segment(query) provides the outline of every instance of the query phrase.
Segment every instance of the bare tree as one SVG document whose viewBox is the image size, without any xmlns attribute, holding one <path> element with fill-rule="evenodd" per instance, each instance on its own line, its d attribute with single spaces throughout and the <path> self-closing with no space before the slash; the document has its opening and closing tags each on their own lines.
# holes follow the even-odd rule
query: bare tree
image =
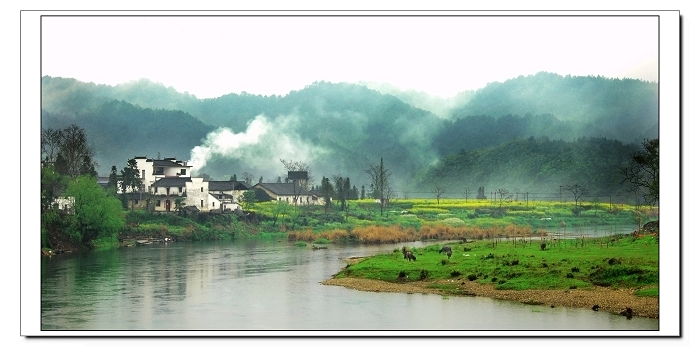
<svg viewBox="0 0 700 357">
<path fill-rule="evenodd" d="M 292 171 L 307 171 L 307 178 L 304 180 L 299 180 L 298 183 L 299 185 L 307 190 L 309 190 L 311 186 L 315 183 L 314 178 L 311 172 L 309 164 L 305 163 L 305 162 L 280 159 L 281 162 L 285 168 L 287 172 Z"/>
<path fill-rule="evenodd" d="M 92 149 L 88 144 L 86 135 L 84 129 L 74 124 L 65 128 L 57 130 L 49 129 L 42 131 L 41 146 L 42 144 L 42 161 L 46 164 L 53 165 L 56 172 L 74 178 L 78 176 L 87 174 L 95 176 L 97 175 L 95 168 L 97 164 L 94 159 L 94 153 Z"/>
<path fill-rule="evenodd" d="M 641 192 L 647 204 L 652 205 L 658 202 L 659 198 L 659 139 L 646 139 L 643 143 L 643 150 L 631 154 L 631 163 L 627 166 L 621 167 L 620 172 L 623 177 L 623 182 L 627 181 L 632 185 L 631 190 L 636 193 Z"/>
<path fill-rule="evenodd" d="M 470 192 L 468 187 L 465 187 L 463 193 L 464 191 L 465 197 L 465 202 L 469 202 L 468 201 L 469 192 Z"/>
<path fill-rule="evenodd" d="M 431 191 L 436 197 L 437 201 L 438 206 L 440 202 L 440 199 L 444 194 L 446 190 L 444 186 L 436 183 Z"/>
<path fill-rule="evenodd" d="M 584 196 L 588 194 L 588 192 L 586 188 L 577 184 L 573 184 L 575 185 L 570 185 L 564 186 L 564 190 L 571 192 L 574 196 L 575 202 L 575 208 L 578 208 L 579 204 L 579 200 Z"/>
<path fill-rule="evenodd" d="M 504 188 L 499 188 L 496 192 L 497 199 L 499 200 L 499 208 L 502 207 L 503 202 L 511 200 L 512 196 L 508 190 Z"/>
<path fill-rule="evenodd" d="M 57 130 L 50 128 L 46 128 L 48 129 L 42 130 L 41 137 L 41 146 L 42 162 L 47 164 L 51 164 L 55 163 L 56 157 L 58 153 L 61 143 L 61 130 Z"/>
<path fill-rule="evenodd" d="M 393 192 L 389 184 L 389 177 L 391 176 L 391 172 L 384 167 L 383 158 L 381 158 L 379 166 L 370 165 L 370 169 L 364 170 L 369 174 L 372 185 L 378 197 L 374 197 L 379 200 L 380 206 L 380 215 L 383 215 L 384 209 L 387 206 Z"/>
</svg>

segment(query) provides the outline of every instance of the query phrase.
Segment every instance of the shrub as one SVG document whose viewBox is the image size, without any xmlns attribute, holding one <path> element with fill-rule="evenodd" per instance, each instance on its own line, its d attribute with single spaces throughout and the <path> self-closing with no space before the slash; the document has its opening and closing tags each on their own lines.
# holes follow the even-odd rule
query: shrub
<svg viewBox="0 0 700 357">
<path fill-rule="evenodd" d="M 401 279 L 405 279 L 407 277 L 407 273 L 403 270 L 398 273 L 398 278 Z"/>
<path fill-rule="evenodd" d="M 424 280 L 428 278 L 428 271 L 424 269 L 423 268 L 420 272 L 419 278 L 420 280 Z"/>
<path fill-rule="evenodd" d="M 477 275 L 473 274 L 469 274 L 467 277 L 469 281 L 473 281 L 477 279 Z"/>
<path fill-rule="evenodd" d="M 441 262 L 442 265 L 446 265 L 448 262 L 448 260 L 446 259 L 442 259 Z"/>
<path fill-rule="evenodd" d="M 456 277 L 461 275 L 462 274 L 458 271 L 455 270 L 451 272 L 450 275 L 452 277 Z"/>
</svg>

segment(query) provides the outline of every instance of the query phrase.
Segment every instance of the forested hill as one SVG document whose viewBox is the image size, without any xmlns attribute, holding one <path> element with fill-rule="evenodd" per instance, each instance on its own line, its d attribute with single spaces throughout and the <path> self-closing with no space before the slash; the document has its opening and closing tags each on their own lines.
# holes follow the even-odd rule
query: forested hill
<svg viewBox="0 0 700 357">
<path fill-rule="evenodd" d="M 105 174 L 112 165 L 122 168 L 128 159 L 137 155 L 173 157 L 189 161 L 195 146 L 210 154 L 200 172 L 218 179 L 245 172 L 269 182 L 286 173 L 280 159 L 307 162 L 317 177 L 339 175 L 349 178 L 359 186 L 367 182 L 366 168 L 382 159 L 390 170 L 397 190 L 407 186 L 418 172 L 446 156 L 503 145 L 518 139 L 547 137 L 553 141 L 569 141 L 587 137 L 599 137 L 637 145 L 645 138 L 658 138 L 657 89 L 656 84 L 633 80 L 613 80 L 600 77 L 564 77 L 544 72 L 533 76 L 520 77 L 501 83 L 492 83 L 482 89 L 463 93 L 442 103 L 432 96 L 428 106 L 425 95 L 408 92 L 391 94 L 359 84 L 316 82 L 282 96 L 264 96 L 245 93 L 224 95 L 218 98 L 202 99 L 147 80 L 143 80 L 112 86 L 81 82 L 74 79 L 44 76 L 42 80 L 42 128 L 57 128 L 75 124 L 85 128 L 99 164 L 98 173 Z"/>
<path fill-rule="evenodd" d="M 465 197 L 465 190 L 469 189 L 471 199 L 476 196 L 478 187 L 483 187 L 486 193 L 503 188 L 514 194 L 518 191 L 523 193 L 528 192 L 539 195 L 529 197 L 554 199 L 561 186 L 577 184 L 587 189 L 591 197 L 629 196 L 630 192 L 627 187 L 621 184 L 620 167 L 629 163 L 630 153 L 641 150 L 640 144 L 625 144 L 619 141 L 600 138 L 582 138 L 570 142 L 530 137 L 532 138 L 514 140 L 500 146 L 462 152 L 444 157 L 437 163 L 428 167 L 419 173 L 409 187 L 409 191 L 421 197 L 429 197 L 436 186 L 443 187 L 450 197 Z"/>
<path fill-rule="evenodd" d="M 453 109 L 452 118 L 456 120 L 478 116 L 486 116 L 496 118 L 507 116 L 548 115 L 574 125 L 564 130 L 576 130 L 574 137 L 605 137 L 626 142 L 639 142 L 644 138 L 658 137 L 658 84 L 632 79 L 611 79 L 603 77 L 583 76 L 563 76 L 551 73 L 542 72 L 535 75 L 517 77 L 503 82 L 493 82 L 475 92 L 468 103 L 463 106 Z M 569 137 L 568 133 L 562 131 L 563 137 Z M 549 133 L 545 133 L 541 135 L 556 136 Z"/>
</svg>

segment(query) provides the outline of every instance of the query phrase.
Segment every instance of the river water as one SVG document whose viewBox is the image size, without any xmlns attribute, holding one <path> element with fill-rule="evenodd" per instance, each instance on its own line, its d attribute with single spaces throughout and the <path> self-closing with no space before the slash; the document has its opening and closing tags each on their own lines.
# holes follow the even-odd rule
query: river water
<svg viewBox="0 0 700 357">
<path fill-rule="evenodd" d="M 343 258 L 389 252 L 405 244 L 371 245 L 330 245 L 328 249 L 314 250 L 309 247 L 298 247 L 286 241 L 268 240 L 239 240 L 223 242 L 203 242 L 159 244 L 42 258 L 41 281 L 41 330 L 46 331 L 202 331 L 254 332 L 259 331 L 335 331 L 341 334 L 356 331 L 444 331 L 532 331 L 606 331 L 659 330 L 659 319 L 624 317 L 588 309 L 536 306 L 478 297 L 444 297 L 437 295 L 363 292 L 341 287 L 319 284 L 346 266 Z M 421 241 L 407 245 L 422 246 Z"/>
</svg>

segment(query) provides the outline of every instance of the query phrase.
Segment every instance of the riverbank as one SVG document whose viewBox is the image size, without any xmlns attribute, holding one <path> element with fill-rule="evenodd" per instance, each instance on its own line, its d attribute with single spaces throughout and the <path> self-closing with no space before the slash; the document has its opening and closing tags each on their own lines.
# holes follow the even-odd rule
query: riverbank
<svg viewBox="0 0 700 357">
<path fill-rule="evenodd" d="M 587 308 L 610 313 L 659 319 L 659 302 L 657 297 L 642 297 L 634 295 L 635 289 L 629 288 L 622 288 L 618 289 L 598 286 L 584 289 L 550 290 L 497 290 L 493 285 L 480 283 L 463 279 L 447 279 L 432 281 L 390 282 L 371 279 L 347 277 L 337 278 L 335 277 L 322 282 L 323 285 L 341 286 L 357 290 L 375 292 L 436 294 L 446 296 L 475 296 L 520 302 L 531 305 L 541 305 L 550 308 L 564 307 L 573 308 Z M 456 289 L 452 292 L 440 289 L 435 286 L 456 284 Z"/>
</svg>

